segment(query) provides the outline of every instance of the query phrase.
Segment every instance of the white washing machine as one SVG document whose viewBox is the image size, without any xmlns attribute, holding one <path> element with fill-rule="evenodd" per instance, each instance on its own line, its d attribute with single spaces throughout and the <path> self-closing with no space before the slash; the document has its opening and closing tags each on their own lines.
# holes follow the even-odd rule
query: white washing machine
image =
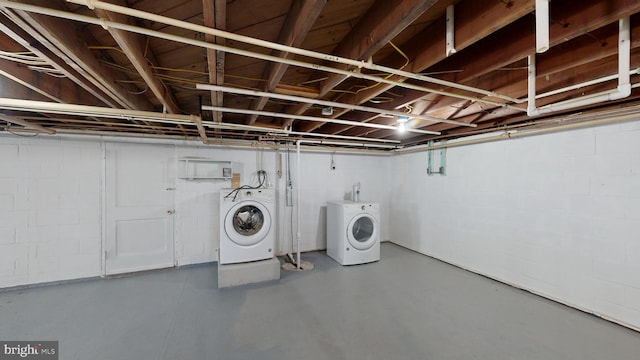
<svg viewBox="0 0 640 360">
<path fill-rule="evenodd" d="M 221 189 L 220 194 L 220 218 L 219 223 L 220 233 L 219 256 L 219 264 L 227 264 L 248 262 L 272 258 L 275 251 L 275 240 L 274 229 L 276 225 L 275 217 L 275 198 L 273 189 L 241 189 L 236 192 L 232 189 Z"/>
<path fill-rule="evenodd" d="M 380 260 L 380 216 L 379 203 L 364 203 L 348 201 L 327 202 L 327 254 L 342 265 L 350 265 L 367 263 Z"/>
</svg>

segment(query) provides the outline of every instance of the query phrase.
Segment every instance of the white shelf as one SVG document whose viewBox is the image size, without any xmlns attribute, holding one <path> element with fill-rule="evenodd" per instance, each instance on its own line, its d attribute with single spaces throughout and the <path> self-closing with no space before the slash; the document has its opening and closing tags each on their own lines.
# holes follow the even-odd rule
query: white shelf
<svg viewBox="0 0 640 360">
<path fill-rule="evenodd" d="M 184 179 L 196 180 L 201 179 L 212 179 L 229 180 L 232 176 L 232 165 L 231 161 L 223 161 L 204 158 L 189 157 L 178 159 L 178 177 Z"/>
</svg>

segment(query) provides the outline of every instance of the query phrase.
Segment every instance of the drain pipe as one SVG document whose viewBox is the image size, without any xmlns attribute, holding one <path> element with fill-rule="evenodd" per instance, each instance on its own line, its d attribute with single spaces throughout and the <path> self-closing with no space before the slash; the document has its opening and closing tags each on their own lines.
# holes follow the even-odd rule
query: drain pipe
<svg viewBox="0 0 640 360">
<path fill-rule="evenodd" d="M 536 93 L 536 63 L 535 54 L 529 55 L 528 78 L 528 101 L 527 112 L 528 116 L 534 116 L 554 112 L 572 109 L 583 106 L 591 105 L 603 102 L 622 99 L 627 97 L 631 94 L 630 73 L 630 17 L 625 17 L 619 20 L 618 59 L 618 84 L 617 89 L 602 92 L 577 98 L 546 105 L 538 108 L 535 104 Z"/>
<path fill-rule="evenodd" d="M 536 32 L 536 52 L 541 53 L 546 52 L 549 48 L 549 4 L 550 0 L 536 0 L 535 3 Z"/>
</svg>

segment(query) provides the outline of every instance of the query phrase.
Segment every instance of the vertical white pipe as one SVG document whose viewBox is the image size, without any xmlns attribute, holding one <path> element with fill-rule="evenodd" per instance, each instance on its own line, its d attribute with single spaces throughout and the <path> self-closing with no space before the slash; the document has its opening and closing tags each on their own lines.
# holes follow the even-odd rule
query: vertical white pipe
<svg viewBox="0 0 640 360">
<path fill-rule="evenodd" d="M 533 116 L 537 114 L 536 102 L 535 97 L 536 99 L 536 54 L 534 53 L 528 56 L 528 101 L 527 112 L 528 116 Z"/>
<path fill-rule="evenodd" d="M 300 147 L 302 140 L 298 140 L 296 143 L 296 151 L 297 155 L 296 159 L 297 163 L 296 170 L 296 213 L 297 211 L 296 220 L 296 240 L 297 246 L 296 255 L 297 269 L 301 271 L 300 239 L 301 241 L 300 218 L 300 163 Z"/>
<path fill-rule="evenodd" d="M 535 5 L 536 27 L 536 53 L 543 53 L 549 49 L 549 0 L 536 0 Z"/>
<path fill-rule="evenodd" d="M 454 5 L 449 5 L 446 9 L 446 55 L 447 57 L 455 53 L 456 53 L 455 44 L 455 35 L 454 12 Z"/>
<path fill-rule="evenodd" d="M 618 54 L 618 91 L 625 97 L 629 95 L 631 91 L 630 78 L 630 53 L 631 49 L 630 32 L 630 18 L 629 16 L 619 19 L 619 37 L 618 41 L 619 45 Z"/>
<path fill-rule="evenodd" d="M 584 96 L 551 104 L 536 108 L 535 103 L 535 54 L 529 57 L 529 88 L 527 114 L 531 116 L 539 114 L 572 109 L 577 107 L 586 106 L 603 102 L 622 99 L 627 97 L 631 94 L 630 73 L 631 75 L 630 62 L 630 20 L 628 16 L 619 20 L 619 38 L 618 61 L 618 87 L 614 90 L 605 91 L 600 93 Z"/>
</svg>

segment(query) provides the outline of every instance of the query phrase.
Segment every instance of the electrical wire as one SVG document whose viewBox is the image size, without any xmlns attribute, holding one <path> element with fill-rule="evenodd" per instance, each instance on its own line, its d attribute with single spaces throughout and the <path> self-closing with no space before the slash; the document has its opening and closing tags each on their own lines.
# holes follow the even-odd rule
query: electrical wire
<svg viewBox="0 0 640 360">
<path fill-rule="evenodd" d="M 223 197 L 226 199 L 232 197 L 234 202 L 236 201 L 238 193 L 241 191 L 239 190 L 248 189 L 258 189 L 263 188 L 265 183 L 267 179 L 267 174 L 265 170 L 258 170 L 257 172 L 258 180 L 259 184 L 256 186 L 247 185 L 243 185 L 239 187 L 234 189 L 226 195 Z"/>
<path fill-rule="evenodd" d="M 374 88 L 380 85 L 381 81 L 376 83 L 369 86 L 364 86 L 356 90 L 351 90 L 331 89 L 330 92 L 343 94 L 345 93 L 354 95 L 358 95 L 360 92 Z M 387 42 L 405 59 L 405 63 L 397 70 L 403 70 L 410 62 L 409 57 L 398 47 L 391 41 Z M 393 76 L 393 74 L 387 74 L 383 79 L 387 80 Z M 381 101 L 380 103 L 385 102 L 389 102 L 387 101 Z"/>
</svg>

